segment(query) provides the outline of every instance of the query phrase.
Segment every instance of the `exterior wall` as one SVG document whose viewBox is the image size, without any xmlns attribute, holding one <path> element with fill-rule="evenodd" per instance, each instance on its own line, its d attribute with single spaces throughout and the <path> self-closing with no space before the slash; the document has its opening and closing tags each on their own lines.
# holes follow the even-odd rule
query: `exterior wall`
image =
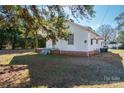
<svg viewBox="0 0 124 93">
<path fill-rule="evenodd" d="M 96 43 L 96 39 L 99 37 L 91 33 L 89 33 L 88 36 L 88 51 L 91 51 L 98 50 L 104 46 L 102 44 L 103 40 L 99 39 L 98 40 L 98 44 Z M 93 44 L 91 46 L 91 39 L 93 39 Z"/>
<path fill-rule="evenodd" d="M 86 31 L 82 31 L 86 29 L 83 29 L 79 26 L 76 25 L 72 23 L 70 23 L 70 31 L 73 35 L 74 33 L 74 44 L 73 45 L 69 45 L 68 42 L 69 41 L 62 40 L 58 40 L 58 42 L 57 42 L 55 47 L 61 50 L 66 51 L 88 51 L 88 44 L 83 42 L 86 40 L 88 40 L 88 32 Z M 46 42 L 46 47 L 48 48 L 52 48 L 52 44 L 50 40 Z"/>
<path fill-rule="evenodd" d="M 82 30 L 86 30 L 84 29 L 79 26 L 72 23 L 70 25 L 70 29 L 71 31 L 74 35 L 74 45 L 69 45 L 68 44 L 68 49 L 70 49 L 70 46 L 72 51 L 88 51 L 88 44 L 83 42 L 86 40 L 88 40 L 88 33 L 89 32 L 85 31 Z M 73 49 L 72 47 L 73 46 Z M 67 49 L 67 48 L 66 47 L 66 49 Z"/>
<path fill-rule="evenodd" d="M 68 45 L 68 41 L 62 40 L 58 40 L 58 42 L 56 42 L 55 48 L 60 49 L 58 50 L 65 51 L 62 53 L 68 54 L 66 53 L 70 51 L 74 52 L 75 51 L 83 52 L 78 54 L 81 54 L 85 52 L 89 53 L 87 54 L 91 54 L 95 53 L 94 50 L 98 50 L 102 47 L 101 42 L 104 40 L 98 40 L 98 44 L 96 44 L 96 40 L 93 40 L 93 45 L 91 45 L 91 39 L 94 38 L 98 38 L 98 36 L 88 31 L 83 31 L 86 30 L 86 29 L 73 23 L 70 23 L 70 30 L 73 35 L 74 33 L 74 44 L 72 45 Z M 46 42 L 46 48 L 52 48 L 52 44 L 51 40 L 50 40 Z M 83 42 L 86 40 L 87 40 L 87 43 Z M 67 52 L 65 52 L 66 50 Z"/>
<path fill-rule="evenodd" d="M 104 40 L 99 40 L 99 48 L 103 48 L 104 46 Z"/>
<path fill-rule="evenodd" d="M 50 40 L 49 39 L 46 43 L 46 48 L 52 48 L 52 41 Z"/>
</svg>

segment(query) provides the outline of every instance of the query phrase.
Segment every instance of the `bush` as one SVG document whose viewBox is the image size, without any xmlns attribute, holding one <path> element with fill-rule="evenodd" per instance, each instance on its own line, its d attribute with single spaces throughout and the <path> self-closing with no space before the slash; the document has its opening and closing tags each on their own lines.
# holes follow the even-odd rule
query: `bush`
<svg viewBox="0 0 124 93">
<path fill-rule="evenodd" d="M 112 49 L 117 49 L 117 47 L 113 46 Z"/>
<path fill-rule="evenodd" d="M 46 47 L 46 39 L 44 38 L 39 38 L 38 41 L 38 47 L 42 48 Z"/>
<path fill-rule="evenodd" d="M 122 45 L 117 48 L 121 49 L 124 49 L 124 42 Z"/>
</svg>

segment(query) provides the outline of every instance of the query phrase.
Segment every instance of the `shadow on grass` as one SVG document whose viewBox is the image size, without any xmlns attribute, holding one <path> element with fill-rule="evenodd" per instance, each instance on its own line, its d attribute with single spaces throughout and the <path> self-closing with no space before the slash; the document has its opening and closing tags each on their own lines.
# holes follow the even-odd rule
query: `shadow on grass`
<svg viewBox="0 0 124 93">
<path fill-rule="evenodd" d="M 70 57 L 50 56 L 44 56 L 36 54 L 35 55 L 31 55 L 15 56 L 10 63 L 12 65 L 28 65 L 29 74 L 30 82 L 30 86 L 28 87 L 37 87 L 41 86 L 48 87 L 72 87 L 82 85 L 86 85 L 103 84 L 117 82 L 124 82 L 124 71 L 122 62 L 122 58 L 117 54 L 109 53 L 105 53 L 107 54 L 101 54 L 97 56 L 87 58 L 71 57 Z M 85 62 L 89 62 L 89 65 L 82 64 L 78 63 L 78 61 L 85 63 Z M 77 63 L 75 64 L 71 64 L 74 63 L 77 62 Z"/>
<path fill-rule="evenodd" d="M 18 49 L 16 50 L 6 49 L 4 50 L 0 50 L 0 55 L 9 54 L 24 53 L 31 52 L 34 52 L 34 49 Z"/>
</svg>

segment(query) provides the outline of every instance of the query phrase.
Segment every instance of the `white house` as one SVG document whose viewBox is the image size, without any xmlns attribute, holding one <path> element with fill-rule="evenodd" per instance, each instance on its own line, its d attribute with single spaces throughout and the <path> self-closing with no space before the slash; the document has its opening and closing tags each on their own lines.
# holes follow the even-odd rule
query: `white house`
<svg viewBox="0 0 124 93">
<path fill-rule="evenodd" d="M 102 42 L 103 44 L 103 40 L 101 36 L 100 36 L 92 30 L 92 28 L 85 26 L 80 25 L 72 22 L 69 22 L 70 29 L 71 33 L 68 40 L 67 41 L 65 40 L 58 40 L 58 42 L 56 42 L 55 48 L 60 50 L 60 54 L 69 55 L 75 55 L 79 56 L 80 55 L 84 56 L 84 55 L 88 56 L 92 54 L 94 54 L 100 50 L 100 48 L 102 48 L 103 47 Z M 51 40 L 50 40 L 46 42 L 46 48 L 52 48 L 52 44 Z"/>
<path fill-rule="evenodd" d="M 108 48 L 117 49 L 122 46 L 122 43 L 112 42 L 111 42 L 108 44 Z"/>
</svg>

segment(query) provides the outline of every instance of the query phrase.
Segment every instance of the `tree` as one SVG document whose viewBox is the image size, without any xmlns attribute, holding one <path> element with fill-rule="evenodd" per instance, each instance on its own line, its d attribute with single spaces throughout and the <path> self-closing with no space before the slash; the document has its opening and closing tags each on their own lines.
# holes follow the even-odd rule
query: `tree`
<svg viewBox="0 0 124 93">
<path fill-rule="evenodd" d="M 117 41 L 123 43 L 124 43 L 124 30 L 122 30 L 118 32 L 118 34 Z"/>
<path fill-rule="evenodd" d="M 46 39 L 49 40 L 53 41 L 52 42 L 52 47 L 55 48 L 56 41 L 58 41 L 58 39 L 62 39 L 67 40 L 69 33 L 69 29 L 68 31 L 69 26 L 66 24 L 66 20 L 64 20 L 64 17 L 60 16 L 62 17 L 54 17 L 48 21 L 46 21 L 46 24 L 46 28 L 44 25 L 43 30 L 46 35 Z M 47 25 L 47 24 L 51 24 L 49 25 Z"/>
<path fill-rule="evenodd" d="M 122 30 L 124 29 L 124 12 L 122 12 L 122 13 L 118 15 L 115 19 L 115 20 L 117 23 L 118 24 L 117 29 Z"/>
<path fill-rule="evenodd" d="M 113 41 L 112 38 L 113 40 L 113 36 L 115 36 L 114 33 L 115 35 L 115 31 L 111 26 L 111 25 L 106 24 L 108 25 L 104 24 L 105 25 L 101 25 L 98 29 L 99 34 L 104 38 L 105 44 L 106 46 L 109 41 Z"/>
<path fill-rule="evenodd" d="M 3 18 L 4 18 L 1 14 L 0 17 L 0 51 L 3 47 L 3 45 L 6 38 L 5 39 L 5 34 L 3 28 L 2 27 L 4 22 Z"/>
<path fill-rule="evenodd" d="M 78 20 L 79 19 L 81 19 L 85 18 L 89 19 L 93 17 L 94 17 L 94 13 L 93 6 L 73 6 L 59 6 L 57 5 L 53 6 L 49 5 L 37 6 L 33 5 L 17 6 L 16 5 L 12 6 L 10 5 L 6 5 L 8 6 L 0 6 L 0 13 L 2 17 L 0 17 L 2 20 L 3 18 L 5 22 L 2 22 L 3 26 L 8 29 L 6 25 L 10 25 L 8 26 L 12 28 L 18 28 L 20 32 L 21 30 L 22 32 L 22 38 L 23 36 L 25 40 L 24 41 L 25 48 L 29 47 L 28 46 L 28 38 L 34 38 L 35 45 L 34 45 L 36 49 L 38 46 L 38 33 L 39 29 L 42 29 L 47 35 L 46 39 L 50 39 L 53 41 L 53 45 L 54 47 L 55 43 L 59 38 L 66 39 L 68 35 L 67 36 L 68 31 L 68 27 L 69 26 L 65 25 L 66 20 L 70 19 L 69 18 L 68 14 L 65 12 L 65 8 L 67 8 L 70 10 L 73 17 Z M 11 30 L 10 28 L 9 30 Z M 14 33 L 14 30 L 13 31 Z"/>
<path fill-rule="evenodd" d="M 7 30 L 9 35 L 8 40 L 9 38 L 8 42 L 9 40 L 12 46 L 12 49 L 15 49 L 17 42 L 18 44 L 18 39 L 20 39 L 20 35 L 22 34 L 21 31 L 17 30 L 19 29 L 17 28 L 16 28 L 11 27 Z"/>
<path fill-rule="evenodd" d="M 115 19 L 118 25 L 117 27 L 118 33 L 117 41 L 119 42 L 123 42 L 124 44 L 124 12 L 122 12 L 122 13 L 118 15 Z"/>
<path fill-rule="evenodd" d="M 47 21 L 48 23 L 46 27 L 43 27 L 45 30 L 47 34 L 47 39 L 51 39 L 52 40 L 52 44 L 53 48 L 55 48 L 55 44 L 58 39 L 67 39 L 69 34 L 69 30 L 68 32 L 69 28 L 68 30 L 69 26 L 65 23 L 68 22 L 65 20 L 68 20 L 68 16 L 66 12 L 65 14 L 64 8 L 69 8 L 70 11 L 74 18 L 78 20 L 79 19 L 88 18 L 92 17 L 91 18 L 93 17 L 95 12 L 93 10 L 93 6 L 47 6 L 48 8 L 47 17 L 48 21 Z M 51 25 L 48 25 L 49 24 Z"/>
<path fill-rule="evenodd" d="M 6 38 L 5 39 L 5 34 L 3 29 L 0 29 L 0 51 L 3 47 L 3 45 Z"/>
<path fill-rule="evenodd" d="M 88 19 L 92 19 L 91 18 L 95 17 L 95 11 L 93 10 L 94 6 L 92 5 L 88 6 L 90 5 L 74 5 L 70 6 L 66 6 L 69 7 L 70 10 L 73 17 L 78 20 L 79 19 L 83 20 L 84 18 Z"/>
</svg>

